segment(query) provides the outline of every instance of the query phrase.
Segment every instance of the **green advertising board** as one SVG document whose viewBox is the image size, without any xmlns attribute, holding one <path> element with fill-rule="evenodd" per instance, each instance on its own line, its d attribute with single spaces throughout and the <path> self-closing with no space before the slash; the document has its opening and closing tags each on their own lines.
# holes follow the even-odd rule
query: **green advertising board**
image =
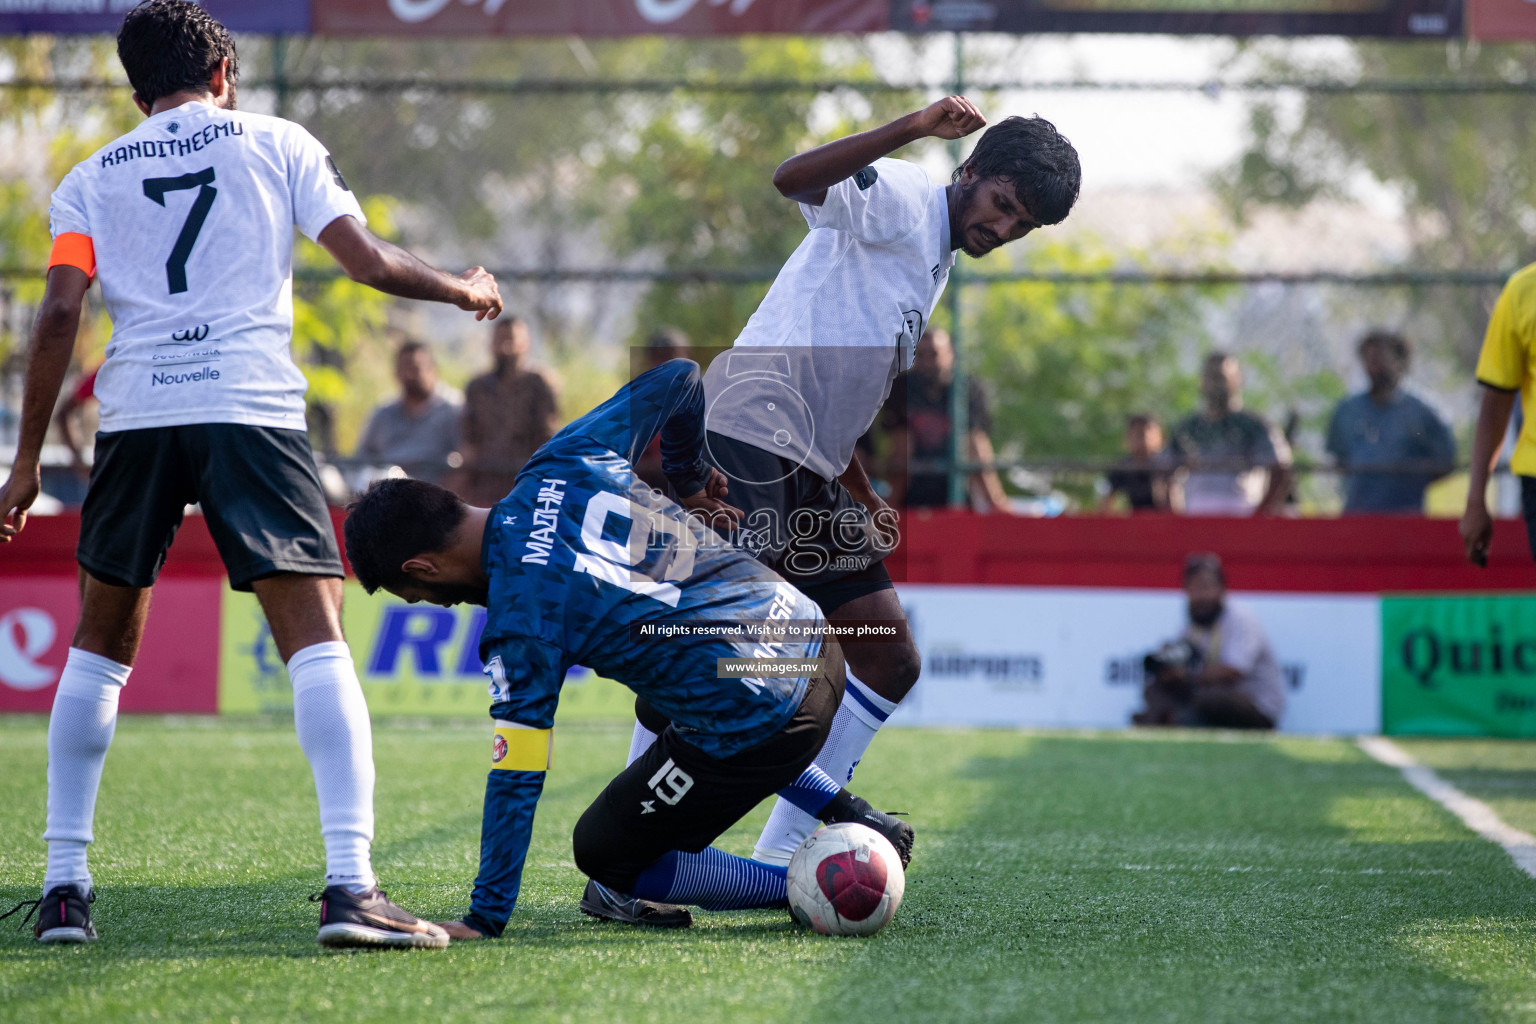
<svg viewBox="0 0 1536 1024">
<path fill-rule="evenodd" d="M 447 609 L 425 604 L 409 605 L 381 592 L 370 596 L 351 579 L 346 584 L 343 624 L 371 714 L 471 718 L 488 714 L 487 682 L 477 650 L 486 615 L 483 607 L 463 606 Z M 223 714 L 292 713 L 292 693 L 286 669 L 274 646 L 268 625 L 253 594 L 234 592 L 225 585 L 222 604 L 218 710 Z M 632 693 L 581 668 L 573 668 L 566 678 L 560 705 L 561 719 L 623 716 L 633 709 Z"/>
<path fill-rule="evenodd" d="M 1448 595 L 1444 596 L 1382 597 L 1383 731 L 1389 734 L 1471 735 L 1536 738 L 1536 595 Z"/>
</svg>

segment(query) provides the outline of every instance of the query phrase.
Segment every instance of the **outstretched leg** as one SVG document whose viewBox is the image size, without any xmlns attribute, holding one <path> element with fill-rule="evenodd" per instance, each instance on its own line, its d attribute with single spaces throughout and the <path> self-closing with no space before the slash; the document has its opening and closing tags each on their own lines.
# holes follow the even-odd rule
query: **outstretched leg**
<svg viewBox="0 0 1536 1024">
<path fill-rule="evenodd" d="M 894 589 L 883 589 L 851 600 L 827 615 L 830 621 L 842 624 L 865 622 L 900 623 L 898 638 L 891 642 L 843 642 L 848 665 L 846 694 L 833 720 L 830 732 L 814 763 L 840 784 L 847 785 L 873 738 L 919 678 L 920 660 Z M 753 859 L 772 864 L 787 864 L 791 855 L 818 824 L 818 818 L 782 798 L 776 805 L 756 845 Z"/>
</svg>

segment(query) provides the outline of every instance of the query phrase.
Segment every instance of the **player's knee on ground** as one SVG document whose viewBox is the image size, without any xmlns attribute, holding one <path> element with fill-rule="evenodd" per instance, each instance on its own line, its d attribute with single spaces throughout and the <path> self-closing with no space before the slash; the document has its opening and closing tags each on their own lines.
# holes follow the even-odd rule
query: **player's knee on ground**
<svg viewBox="0 0 1536 1024">
<path fill-rule="evenodd" d="M 612 825 L 612 819 L 601 806 L 602 797 L 587 809 L 579 820 L 573 833 L 573 852 L 577 867 L 584 874 L 602 884 L 621 893 L 630 893 L 645 865 L 636 864 L 625 858 Z"/>
<path fill-rule="evenodd" d="M 655 708 L 642 697 L 636 697 L 635 714 L 638 722 L 645 728 L 651 732 L 660 735 L 671 723 L 670 719 Z"/>
</svg>

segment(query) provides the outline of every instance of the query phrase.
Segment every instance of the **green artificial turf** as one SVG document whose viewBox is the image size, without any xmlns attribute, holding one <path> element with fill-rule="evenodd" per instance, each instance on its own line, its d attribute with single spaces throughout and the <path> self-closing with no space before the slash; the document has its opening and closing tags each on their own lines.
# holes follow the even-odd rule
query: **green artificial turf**
<svg viewBox="0 0 1536 1024">
<path fill-rule="evenodd" d="M 690 932 L 645 932 L 588 920 L 575 912 L 582 881 L 571 862 L 568 836 L 579 812 L 623 762 L 630 727 L 622 719 L 566 721 L 557 729 L 555 762 L 538 818 L 522 900 L 504 939 L 431 952 L 333 953 L 314 945 L 321 851 L 312 786 L 290 726 L 281 722 L 123 719 L 107 764 L 92 853 L 101 940 L 90 947 L 46 948 L 0 923 L 0 1021 L 342 1021 L 424 1019 L 518 1022 L 953 1021 L 1457 1021 L 1536 1019 L 1536 886 L 1509 859 L 1345 740 L 1253 739 L 1213 736 L 888 730 L 861 765 L 857 788 L 882 807 L 909 811 L 919 839 L 901 913 L 873 940 L 830 940 L 801 931 L 782 913 L 701 914 Z M 374 737 L 379 774 L 376 864 L 384 885 L 406 908 L 435 917 L 462 913 L 476 865 L 480 794 L 488 761 L 489 727 L 378 723 Z M 0 900 L 35 897 L 43 865 L 45 722 L 32 718 L 0 720 Z M 1469 792 L 1510 813 L 1512 825 L 1536 828 L 1536 746 L 1422 741 L 1404 745 Z M 767 805 L 721 840 L 733 852 L 748 852 Z"/>
</svg>

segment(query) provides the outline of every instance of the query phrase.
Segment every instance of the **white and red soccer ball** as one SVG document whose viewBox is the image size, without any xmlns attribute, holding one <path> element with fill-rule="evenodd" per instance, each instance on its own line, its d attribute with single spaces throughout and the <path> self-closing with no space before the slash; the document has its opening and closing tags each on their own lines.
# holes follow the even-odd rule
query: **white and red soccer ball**
<svg viewBox="0 0 1536 1024">
<path fill-rule="evenodd" d="M 844 936 L 869 936 L 879 931 L 894 917 L 904 895 L 904 872 L 895 849 L 887 839 L 866 826 L 855 823 L 840 823 L 819 827 L 795 850 L 788 867 L 787 882 L 790 910 L 796 920 L 822 934 Z"/>
</svg>

